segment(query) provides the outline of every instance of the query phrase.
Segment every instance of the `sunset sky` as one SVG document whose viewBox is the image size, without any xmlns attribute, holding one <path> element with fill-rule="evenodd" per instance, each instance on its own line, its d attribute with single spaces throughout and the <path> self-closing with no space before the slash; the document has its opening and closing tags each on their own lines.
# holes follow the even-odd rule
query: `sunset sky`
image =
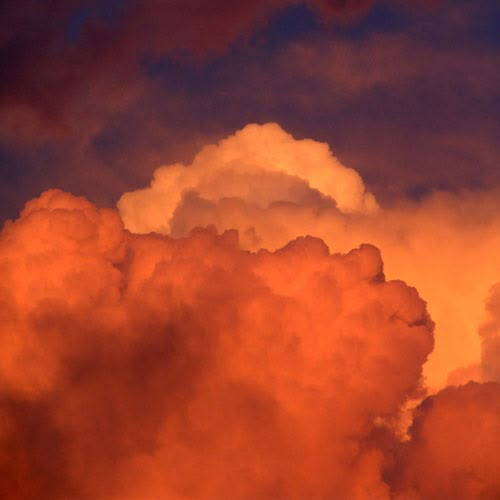
<svg viewBox="0 0 500 500">
<path fill-rule="evenodd" d="M 403 500 L 500 498 L 500 63 L 500 3 L 496 0 L 3 0 L 0 11 L 0 497 L 10 500 L 305 499 Z"/>
</svg>

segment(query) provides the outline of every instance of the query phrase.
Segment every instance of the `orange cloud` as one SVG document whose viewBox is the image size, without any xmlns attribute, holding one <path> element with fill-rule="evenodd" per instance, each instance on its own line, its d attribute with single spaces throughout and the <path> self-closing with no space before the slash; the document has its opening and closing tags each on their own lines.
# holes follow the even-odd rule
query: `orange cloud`
<svg viewBox="0 0 500 500">
<path fill-rule="evenodd" d="M 487 315 L 487 319 L 481 327 L 479 331 L 482 341 L 482 351 L 481 364 L 482 376 L 484 380 L 491 380 L 500 382 L 500 285 L 497 283 L 492 289 L 489 299 L 486 305 Z"/>
<path fill-rule="evenodd" d="M 500 480 L 498 473 L 500 466 L 500 456 L 498 452 L 500 445 L 500 385 L 495 383 L 476 384 L 472 382 L 464 386 L 447 388 L 435 396 L 429 398 L 418 408 L 411 432 L 411 440 L 406 447 L 396 475 L 395 499 L 445 498 L 490 499 L 498 498 L 500 490 Z"/>
<path fill-rule="evenodd" d="M 155 171 L 150 188 L 124 194 L 118 204 L 123 219 L 128 229 L 134 232 L 143 233 L 151 232 L 170 233 L 170 222 L 186 191 L 194 191 L 207 200 L 213 202 L 225 198 L 237 198 L 251 205 L 264 208 L 276 200 L 299 203 L 304 197 L 319 193 L 334 200 L 341 212 L 374 212 L 378 207 L 374 196 L 366 191 L 360 176 L 353 170 L 342 165 L 331 153 L 327 145 L 310 140 L 297 141 L 275 124 L 270 123 L 263 125 L 250 125 L 216 145 L 204 147 L 188 167 L 178 164 L 161 167 Z"/>
<path fill-rule="evenodd" d="M 27 204 L 18 221 L 8 222 L 0 235 L 1 303 L 0 432 L 0 493 L 3 498 L 312 498 L 340 495 L 351 498 L 389 498 L 390 486 L 384 479 L 388 446 L 397 442 L 394 432 L 403 404 L 422 394 L 422 366 L 433 345 L 432 324 L 417 291 L 400 281 L 385 281 L 379 251 L 367 244 L 344 255 L 331 254 L 323 241 L 309 237 L 296 239 L 275 252 L 250 253 L 239 248 L 237 232 L 200 229 L 181 239 L 158 235 L 135 235 L 125 231 L 116 211 L 97 208 L 84 199 L 53 189 Z"/>
</svg>

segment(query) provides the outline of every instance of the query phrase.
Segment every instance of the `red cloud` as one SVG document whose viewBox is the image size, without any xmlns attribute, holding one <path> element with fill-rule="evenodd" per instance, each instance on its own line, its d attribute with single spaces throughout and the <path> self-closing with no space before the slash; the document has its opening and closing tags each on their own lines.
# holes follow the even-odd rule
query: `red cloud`
<svg viewBox="0 0 500 500">
<path fill-rule="evenodd" d="M 6 225 L 0 238 L 1 310 L 0 414 L 2 421 L 0 467 L 3 471 L 0 491 L 2 498 L 319 498 L 340 494 L 348 498 L 388 497 L 390 487 L 383 479 L 387 450 L 402 404 L 422 393 L 421 368 L 433 345 L 432 324 L 416 291 L 399 281 L 385 281 L 379 251 L 367 244 L 344 255 L 331 255 L 323 241 L 311 237 L 299 238 L 278 251 L 251 253 L 239 249 L 235 230 L 218 235 L 211 229 L 198 229 L 180 240 L 158 235 L 132 235 L 124 230 L 117 212 L 98 209 L 86 200 L 54 190 L 28 203 L 20 218 Z"/>
<path fill-rule="evenodd" d="M 394 498 L 401 499 L 413 498 L 420 499 L 440 498 L 497 499 L 500 492 L 500 479 L 498 475 L 500 464 L 500 385 L 496 383 L 479 384 L 472 382 L 459 388 L 450 387 L 425 401 L 417 411 L 411 431 L 411 440 L 406 447 L 402 464 L 402 470 L 398 471 L 396 494 Z"/>
</svg>

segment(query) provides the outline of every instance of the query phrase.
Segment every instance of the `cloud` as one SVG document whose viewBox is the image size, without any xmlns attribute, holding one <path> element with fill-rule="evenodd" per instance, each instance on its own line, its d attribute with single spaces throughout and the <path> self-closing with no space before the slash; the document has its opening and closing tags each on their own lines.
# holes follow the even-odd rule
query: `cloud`
<svg viewBox="0 0 500 500">
<path fill-rule="evenodd" d="M 459 388 L 450 387 L 424 401 L 417 411 L 411 431 L 411 441 L 408 443 L 399 466 L 403 465 L 397 475 L 394 499 L 422 498 L 476 498 L 495 499 L 500 491 L 500 482 L 497 472 L 500 466 L 500 459 L 498 451 L 500 444 L 500 385 L 495 383 L 476 384 L 472 382 Z"/>
<path fill-rule="evenodd" d="M 475 11 L 461 3 L 459 13 L 470 21 L 457 32 L 447 18 L 454 9 L 449 6 L 419 22 L 413 21 L 410 26 L 390 32 L 371 32 L 355 38 L 338 36 L 334 38 L 322 37 L 291 41 L 287 47 L 269 56 L 265 63 L 260 62 L 247 68 L 235 88 L 239 98 L 230 104 L 244 114 L 237 103 L 243 103 L 252 109 L 272 109 L 272 119 L 278 121 L 298 136 L 313 137 L 328 141 L 339 158 L 356 169 L 380 201 L 404 197 L 417 197 L 436 189 L 456 190 L 475 187 L 485 189 L 498 184 L 498 152 L 495 146 L 499 131 L 492 110 L 497 108 L 499 79 L 494 62 L 498 57 L 498 48 L 471 36 L 480 6 Z M 265 97 L 271 105 L 263 106 L 261 97 L 252 92 L 255 87 L 265 89 Z"/>
<path fill-rule="evenodd" d="M 217 201 L 223 198 L 237 198 L 248 204 L 265 208 L 275 200 L 300 203 L 301 199 L 320 193 L 335 203 L 342 212 L 372 212 L 378 208 L 374 195 L 367 193 L 360 177 L 355 171 L 344 166 L 331 154 L 327 145 L 310 140 L 297 141 L 274 123 L 262 125 L 249 125 L 215 146 L 206 146 L 195 158 L 190 166 L 179 164 L 162 167 L 156 170 L 150 188 L 124 194 L 118 204 L 123 219 L 128 229 L 137 233 L 157 232 L 170 233 L 170 222 L 185 192 L 194 191 L 208 201 Z"/>
<path fill-rule="evenodd" d="M 422 394 L 422 366 L 433 345 L 432 323 L 416 290 L 399 281 L 385 281 L 379 250 L 368 244 L 344 254 L 331 254 L 323 241 L 310 237 L 298 238 L 276 251 L 247 252 L 239 248 L 236 230 L 218 234 L 212 229 L 197 229 L 185 238 L 132 234 L 124 230 L 118 213 L 53 189 L 28 203 L 18 219 L 7 223 L 0 236 L 1 289 L 0 439 L 1 497 L 6 498 L 281 498 L 325 497 L 338 492 L 350 498 L 389 497 L 389 485 L 383 480 L 387 445 L 396 441 L 394 431 L 403 403 Z"/>
<path fill-rule="evenodd" d="M 481 323 L 478 328 L 478 334 L 481 341 L 481 353 L 480 360 L 473 364 L 459 368 L 452 372 L 448 378 L 448 384 L 462 385 L 471 380 L 486 382 L 493 381 L 500 382 L 500 306 L 500 287 L 499 283 L 495 283 L 491 288 L 488 296 L 485 302 L 485 314 Z"/>
<path fill-rule="evenodd" d="M 355 0 L 343 1 L 312 0 L 301 2 L 294 0 L 258 0 L 239 6 L 227 0 L 172 0 L 167 3 L 151 0 L 140 2 L 113 2 L 103 5 L 92 0 L 85 2 L 55 0 L 47 4 L 32 2 L 24 4 L 11 0 L 6 0 L 2 6 L 0 60 L 5 73 L 0 91 L 0 107 L 4 114 L 2 133 L 11 135 L 11 139 L 50 137 L 61 135 L 80 125 L 82 113 L 89 122 L 94 119 L 93 113 L 102 114 L 102 109 L 93 109 L 96 96 L 102 96 L 101 107 L 119 111 L 140 82 L 141 64 L 147 59 L 155 60 L 167 54 L 179 58 L 201 57 L 224 53 L 230 44 L 240 43 L 268 23 L 271 18 L 291 6 L 302 3 L 309 6 L 325 18 L 344 19 L 365 11 L 375 2 Z"/>
<path fill-rule="evenodd" d="M 494 190 L 489 192 L 435 193 L 417 202 L 400 202 L 374 210 L 374 199 L 365 189 L 361 179 L 353 170 L 344 168 L 332 155 L 326 145 L 310 140 L 295 140 L 273 123 L 264 126 L 250 125 L 217 145 L 205 147 L 190 166 L 177 165 L 161 167 L 155 173 L 151 187 L 123 195 L 118 205 L 126 227 L 135 232 L 154 231 L 181 237 L 197 226 L 215 225 L 219 231 L 237 228 L 240 233 L 240 243 L 245 248 L 255 251 L 261 248 L 277 249 L 299 235 L 310 234 L 320 237 L 335 251 L 345 252 L 368 241 L 381 248 L 386 264 L 386 273 L 391 278 L 401 278 L 417 288 L 428 302 L 432 317 L 437 323 L 436 347 L 425 370 L 431 386 L 441 386 L 454 369 L 480 361 L 480 341 L 476 332 L 484 317 L 484 303 L 489 289 L 500 274 L 497 252 L 500 247 L 500 220 L 498 216 L 498 193 Z"/>
<path fill-rule="evenodd" d="M 500 360 L 499 356 L 500 352 L 500 286 L 497 282 L 492 288 L 486 305 L 487 317 L 485 321 L 479 330 L 479 334 L 482 340 L 482 347 L 481 366 L 482 376 L 484 380 L 490 380 L 500 382 Z"/>
</svg>

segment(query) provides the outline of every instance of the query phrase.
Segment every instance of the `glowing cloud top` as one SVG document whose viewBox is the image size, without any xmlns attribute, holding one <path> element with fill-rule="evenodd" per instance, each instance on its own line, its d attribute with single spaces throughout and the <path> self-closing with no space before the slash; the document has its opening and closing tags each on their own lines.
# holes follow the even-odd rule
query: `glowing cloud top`
<svg viewBox="0 0 500 500">
<path fill-rule="evenodd" d="M 277 124 L 269 123 L 264 125 L 249 125 L 215 145 L 206 146 L 198 153 L 190 166 L 179 164 L 162 167 L 155 171 L 150 188 L 124 194 L 120 200 L 118 206 L 126 227 L 136 233 L 157 232 L 167 234 L 171 231 L 170 222 L 185 193 L 195 191 L 204 198 L 211 201 L 234 197 L 263 208 L 274 202 L 285 201 L 299 202 L 309 195 L 319 194 L 334 200 L 341 212 L 369 213 L 375 211 L 378 206 L 374 196 L 366 190 L 361 177 L 353 169 L 343 166 L 331 153 L 327 145 L 310 139 L 296 140 Z"/>
</svg>

